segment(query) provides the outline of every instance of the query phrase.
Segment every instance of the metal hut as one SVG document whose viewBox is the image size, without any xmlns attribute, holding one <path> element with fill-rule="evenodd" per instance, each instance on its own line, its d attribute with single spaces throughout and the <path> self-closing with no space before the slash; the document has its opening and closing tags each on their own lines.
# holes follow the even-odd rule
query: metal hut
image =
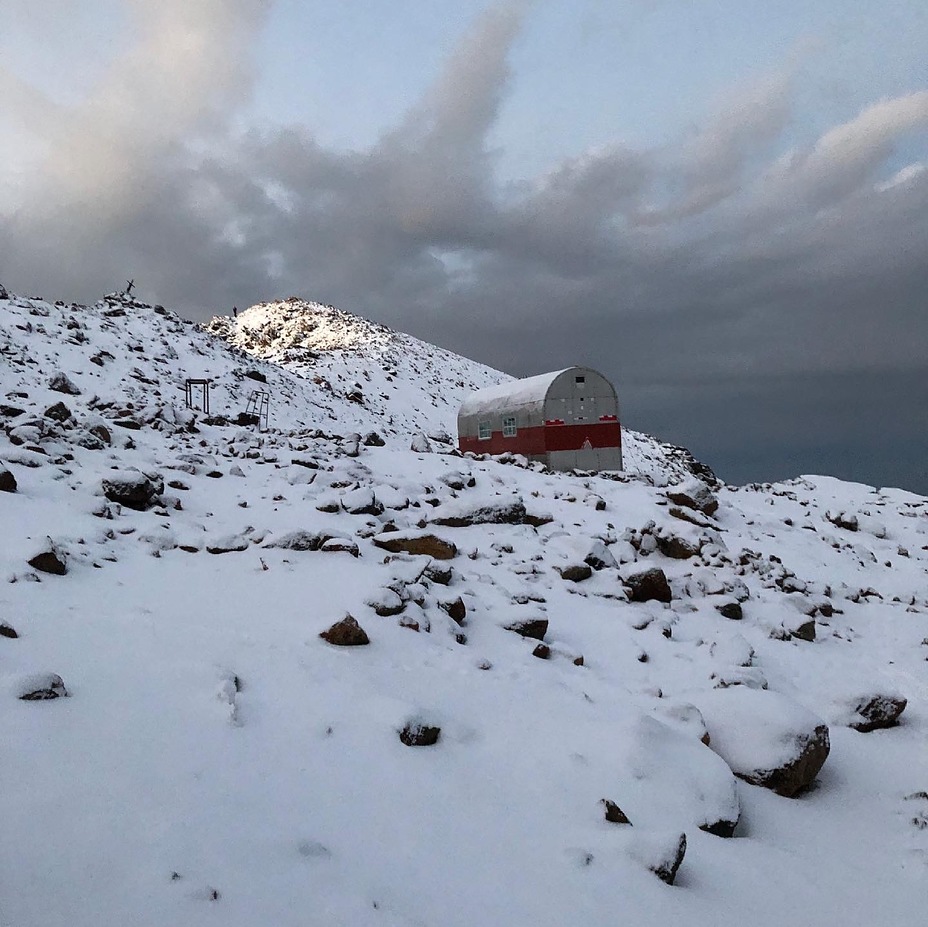
<svg viewBox="0 0 928 927">
<path fill-rule="evenodd" d="M 463 403 L 458 414 L 459 448 L 463 451 L 492 454 L 517 453 L 557 470 L 622 470 L 621 432 L 617 397 L 614 387 L 603 375 L 589 368 L 576 366 L 562 370 L 506 383 L 473 392 Z"/>
</svg>

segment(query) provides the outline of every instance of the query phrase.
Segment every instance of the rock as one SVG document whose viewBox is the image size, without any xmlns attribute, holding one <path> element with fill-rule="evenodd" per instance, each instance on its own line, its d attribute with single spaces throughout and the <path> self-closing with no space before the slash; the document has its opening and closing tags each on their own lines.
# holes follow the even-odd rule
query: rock
<svg viewBox="0 0 928 927">
<path fill-rule="evenodd" d="M 810 785 L 824 764 L 830 749 L 829 731 L 824 721 L 784 696 L 767 690 L 751 688 L 740 685 L 706 692 L 696 700 L 711 736 L 711 748 L 723 758 L 738 777 L 750 783 L 770 789 L 784 797 L 795 797 Z"/>
<path fill-rule="evenodd" d="M 48 382 L 49 389 L 62 393 L 72 395 L 79 395 L 81 391 L 70 379 L 67 375 L 62 372 L 58 372 L 52 376 Z"/>
<path fill-rule="evenodd" d="M 0 462 L 0 492 L 6 492 L 13 493 L 17 491 L 17 482 L 12 472 Z"/>
<path fill-rule="evenodd" d="M 667 498 L 675 504 L 699 511 L 708 516 L 714 515 L 718 508 L 718 500 L 704 483 L 693 481 L 667 491 Z"/>
<path fill-rule="evenodd" d="M 129 430 L 140 430 L 142 426 L 142 423 L 131 417 L 122 417 L 113 420 L 113 424 L 122 428 Z"/>
<path fill-rule="evenodd" d="M 535 658 L 546 660 L 550 659 L 551 653 L 550 647 L 544 643 L 538 643 L 532 652 L 532 656 L 537 657 Z"/>
<path fill-rule="evenodd" d="M 584 562 L 594 570 L 599 571 L 605 569 L 612 569 L 617 568 L 618 564 L 612 552 L 600 541 L 594 541 L 589 552 L 584 558 Z"/>
<path fill-rule="evenodd" d="M 341 507 L 350 514 L 357 515 L 369 515 L 376 516 L 383 513 L 384 507 L 376 498 L 372 489 L 362 487 L 346 493 L 341 499 Z"/>
<path fill-rule="evenodd" d="M 687 843 L 685 834 L 676 832 L 645 832 L 635 834 L 630 850 L 631 854 L 664 882 L 672 886 L 685 854 Z"/>
<path fill-rule="evenodd" d="M 467 612 L 466 606 L 462 598 L 459 596 L 452 601 L 439 603 L 441 608 L 448 614 L 451 619 L 460 626 L 464 626 Z"/>
<path fill-rule="evenodd" d="M 548 619 L 536 618 L 517 621 L 506 626 L 505 629 L 513 632 L 525 638 L 543 641 L 548 629 Z"/>
<path fill-rule="evenodd" d="M 657 547 L 662 554 L 669 558 L 682 560 L 691 558 L 699 554 L 699 546 L 682 538 L 672 535 L 661 534 L 656 537 Z"/>
<path fill-rule="evenodd" d="M 792 637 L 809 642 L 813 642 L 816 638 L 816 624 L 814 620 L 810 618 L 806 620 L 796 623 L 794 626 L 787 629 Z"/>
<path fill-rule="evenodd" d="M 520 496 L 507 500 L 474 505 L 445 506 L 445 513 L 431 520 L 436 524 L 451 527 L 464 527 L 481 524 L 526 524 L 527 511 Z"/>
<path fill-rule="evenodd" d="M 842 511 L 837 513 L 827 512 L 825 517 L 827 521 L 839 528 L 852 532 L 857 532 L 859 529 L 859 522 L 857 516 L 852 514 L 848 514 Z"/>
<path fill-rule="evenodd" d="M 439 740 L 441 731 L 440 727 L 428 725 L 418 720 L 409 720 L 399 732 L 400 741 L 407 746 L 430 746 L 436 744 Z"/>
<path fill-rule="evenodd" d="M 672 595 L 670 587 L 665 574 L 660 568 L 651 568 L 645 571 L 628 576 L 623 582 L 629 591 L 629 599 L 633 602 L 644 602 L 654 600 L 666 603 L 671 601 Z"/>
<path fill-rule="evenodd" d="M 448 586 L 451 582 L 453 577 L 453 573 L 450 566 L 446 567 L 433 562 L 428 565 L 424 572 L 424 576 L 433 583 L 444 586 Z"/>
<path fill-rule="evenodd" d="M 555 569 L 565 581 L 578 583 L 588 579 L 592 576 L 593 568 L 585 563 L 583 564 L 574 564 L 564 567 L 556 566 Z"/>
<path fill-rule="evenodd" d="M 632 826 L 631 822 L 617 804 L 609 799 L 603 798 L 600 802 L 604 807 L 604 817 L 607 822 Z"/>
<path fill-rule="evenodd" d="M 45 409 L 44 416 L 58 422 L 63 422 L 71 418 L 72 413 L 64 402 L 58 402 Z"/>
<path fill-rule="evenodd" d="M 319 636 L 331 644 L 338 646 L 360 646 L 369 644 L 370 640 L 366 632 L 360 626 L 354 617 L 349 614 L 345 618 L 331 626 L 328 630 L 321 632 Z"/>
<path fill-rule="evenodd" d="M 386 443 L 384 439 L 375 431 L 370 431 L 363 439 L 363 444 L 367 447 L 383 447 Z"/>
<path fill-rule="evenodd" d="M 17 639 L 18 635 L 14 628 L 7 622 L 0 620 L 0 637 L 11 639 Z"/>
<path fill-rule="evenodd" d="M 248 549 L 250 545 L 249 539 L 243 535 L 226 535 L 207 544 L 206 549 L 208 553 L 216 555 L 232 552 L 242 552 Z"/>
<path fill-rule="evenodd" d="M 714 608 L 724 617 L 731 620 L 742 620 L 743 616 L 743 610 L 741 604 L 734 600 L 730 600 L 717 604 Z"/>
<path fill-rule="evenodd" d="M 324 543 L 320 549 L 323 552 L 345 552 L 357 559 L 360 555 L 358 544 L 354 541 L 348 538 L 331 538 Z"/>
<path fill-rule="evenodd" d="M 899 695 L 893 694 L 872 694 L 854 699 L 850 702 L 851 718 L 847 725 L 855 730 L 866 733 L 895 726 L 907 704 L 907 699 Z"/>
<path fill-rule="evenodd" d="M 327 534 L 299 529 L 276 537 L 266 542 L 263 546 L 269 548 L 299 551 L 318 551 L 331 536 Z"/>
<path fill-rule="evenodd" d="M 367 603 L 379 617 L 391 617 L 402 613 L 406 607 L 406 603 L 400 595 L 394 590 L 389 588 L 382 591 L 378 597 L 370 600 Z"/>
<path fill-rule="evenodd" d="M 115 471 L 103 478 L 101 482 L 104 495 L 108 500 L 132 509 L 142 511 L 151 507 L 164 490 L 164 482 L 160 477 L 147 475 L 137 470 Z"/>
<path fill-rule="evenodd" d="M 112 440 L 110 431 L 102 424 L 97 423 L 88 427 L 88 432 L 95 437 L 105 445 L 109 446 Z"/>
<path fill-rule="evenodd" d="M 17 407 L 5 404 L 0 404 L 0 416 L 8 418 L 15 418 L 23 414 L 26 411 Z"/>
<path fill-rule="evenodd" d="M 257 370 L 253 369 L 245 372 L 244 376 L 255 381 L 266 384 L 267 382 L 267 378 L 265 374 Z"/>
<path fill-rule="evenodd" d="M 424 433 L 420 432 L 415 434 L 410 445 L 410 450 L 417 453 L 432 453 L 433 449 L 432 445 L 427 436 Z"/>
<path fill-rule="evenodd" d="M 52 547 L 37 554 L 28 560 L 29 565 L 38 571 L 54 575 L 64 575 L 68 572 L 66 562 L 66 556 L 56 548 Z"/>
<path fill-rule="evenodd" d="M 436 560 L 448 560 L 454 558 L 458 552 L 455 545 L 432 534 L 402 531 L 384 533 L 374 536 L 372 540 L 375 546 L 393 553 L 404 553 L 429 556 Z"/>
<path fill-rule="evenodd" d="M 29 701 L 48 700 L 63 697 L 69 697 L 69 693 L 66 688 L 62 679 L 59 675 L 51 673 L 37 673 L 19 679 L 16 684 L 17 697 L 21 700 Z"/>
</svg>

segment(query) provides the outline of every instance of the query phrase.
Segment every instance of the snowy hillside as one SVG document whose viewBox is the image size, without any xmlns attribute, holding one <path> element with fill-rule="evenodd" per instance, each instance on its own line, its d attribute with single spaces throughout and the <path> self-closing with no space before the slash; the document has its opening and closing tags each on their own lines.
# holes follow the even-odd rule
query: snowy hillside
<svg viewBox="0 0 928 927">
<path fill-rule="evenodd" d="M 739 488 L 701 484 L 656 441 L 630 439 L 647 472 L 609 480 L 462 456 L 438 440 L 430 452 L 409 450 L 411 432 L 452 428 L 459 392 L 501 375 L 373 326 L 360 346 L 326 323 L 317 343 L 272 334 L 286 304 L 257 308 L 209 327 L 248 351 L 268 352 L 305 376 L 243 353 L 169 312 L 116 297 L 87 308 L 16 298 L 0 293 L 0 924 L 24 927 L 131 925 L 552 925 L 807 925 L 923 925 L 928 881 L 928 499 L 819 477 Z M 272 395 L 270 431 L 232 424 L 263 376 Z M 212 377 L 212 417 L 184 409 L 183 379 Z M 437 404 L 421 411 L 423 380 Z"/>
<path fill-rule="evenodd" d="M 464 399 L 475 390 L 508 380 L 513 377 L 415 338 L 335 308 L 291 297 L 287 300 L 258 304 L 232 317 L 214 317 L 204 328 L 250 355 L 280 365 L 310 380 L 318 389 L 314 400 L 341 428 L 364 432 L 372 429 L 397 439 L 399 446 L 409 446 L 409 436 L 418 433 L 449 438 L 455 437 L 457 412 Z M 677 481 L 707 471 L 684 449 L 663 444 L 650 436 L 623 429 L 625 467 L 631 472 L 648 475 L 658 482 Z"/>
</svg>

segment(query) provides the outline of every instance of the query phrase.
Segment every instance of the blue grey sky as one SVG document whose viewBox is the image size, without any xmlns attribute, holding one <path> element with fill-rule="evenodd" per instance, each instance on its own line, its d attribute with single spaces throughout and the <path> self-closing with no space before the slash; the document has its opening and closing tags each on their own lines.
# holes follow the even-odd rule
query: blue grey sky
<svg viewBox="0 0 928 927">
<path fill-rule="evenodd" d="M 627 424 L 689 446 L 733 483 L 817 472 L 928 491 L 928 5 L 916 0 L 781 2 L 667 0 L 494 2 L 227 0 L 6 0 L 0 6 L 0 281 L 12 290 L 89 301 L 134 275 L 141 294 L 200 318 L 265 298 L 299 293 L 378 319 L 520 375 L 577 362 L 597 366 L 617 382 Z"/>
</svg>

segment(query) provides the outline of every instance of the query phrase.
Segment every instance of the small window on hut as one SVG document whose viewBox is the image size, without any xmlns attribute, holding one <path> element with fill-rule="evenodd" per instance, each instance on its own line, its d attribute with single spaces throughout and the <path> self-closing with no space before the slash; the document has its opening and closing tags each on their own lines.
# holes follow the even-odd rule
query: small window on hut
<svg viewBox="0 0 928 927">
<path fill-rule="evenodd" d="M 491 429 L 490 422 L 485 421 L 483 422 L 479 422 L 478 427 L 478 440 L 489 440 L 492 434 Z"/>
<path fill-rule="evenodd" d="M 504 437 L 515 437 L 517 433 L 516 419 L 513 415 L 509 417 L 504 417 L 502 424 L 502 432 Z"/>
<path fill-rule="evenodd" d="M 580 384 L 584 384 L 585 382 L 585 376 L 576 376 L 575 379 L 575 383 L 579 385 Z"/>
</svg>

